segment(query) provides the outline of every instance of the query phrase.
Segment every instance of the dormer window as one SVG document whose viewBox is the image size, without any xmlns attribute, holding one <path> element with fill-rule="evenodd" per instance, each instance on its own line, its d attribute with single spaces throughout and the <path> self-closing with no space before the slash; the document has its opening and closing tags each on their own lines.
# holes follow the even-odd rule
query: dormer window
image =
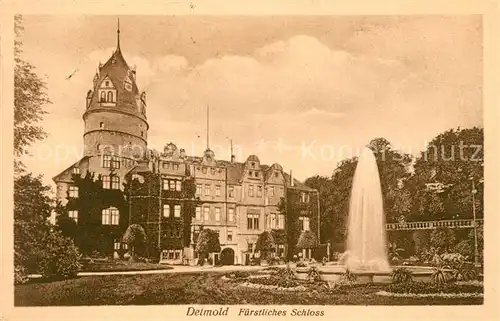
<svg viewBox="0 0 500 321">
<path fill-rule="evenodd" d="M 253 168 L 255 168 L 255 163 L 253 161 L 251 164 L 252 169 Z"/>
<path fill-rule="evenodd" d="M 78 175 L 80 174 L 80 168 L 76 167 L 75 166 L 72 170 L 72 173 Z"/>
<path fill-rule="evenodd" d="M 107 96 L 107 101 L 110 102 L 114 102 L 113 92 L 112 91 L 108 91 Z"/>
</svg>

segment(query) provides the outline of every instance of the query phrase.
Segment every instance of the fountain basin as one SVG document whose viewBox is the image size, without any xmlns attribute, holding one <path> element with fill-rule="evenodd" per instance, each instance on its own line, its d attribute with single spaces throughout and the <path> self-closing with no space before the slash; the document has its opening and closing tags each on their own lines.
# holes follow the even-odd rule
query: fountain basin
<svg viewBox="0 0 500 321">
<path fill-rule="evenodd" d="M 357 276 L 357 283 L 392 283 L 392 271 L 351 270 L 351 272 Z M 317 266 L 323 281 L 336 282 L 341 280 L 346 270 L 346 266 L 342 265 L 327 265 L 323 266 Z M 395 269 L 403 267 L 411 271 L 415 281 L 430 282 L 433 271 L 433 267 L 411 266 L 393 266 L 390 268 Z M 307 280 L 310 267 L 302 267 L 300 268 L 296 268 L 295 273 L 297 280 Z"/>
</svg>

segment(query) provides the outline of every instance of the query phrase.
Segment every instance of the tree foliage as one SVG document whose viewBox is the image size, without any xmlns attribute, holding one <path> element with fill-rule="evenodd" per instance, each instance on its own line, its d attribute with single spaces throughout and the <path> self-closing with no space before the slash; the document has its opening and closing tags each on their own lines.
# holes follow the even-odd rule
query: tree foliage
<svg viewBox="0 0 500 321">
<path fill-rule="evenodd" d="M 26 148 L 36 141 L 46 137 L 46 133 L 39 124 L 46 112 L 43 107 L 51 102 L 46 93 L 46 82 L 36 74 L 34 66 L 22 58 L 22 17 L 18 15 L 15 18 L 15 50 L 14 58 L 15 62 L 14 73 L 14 151 L 16 156 L 20 156 L 26 153 Z"/>
<path fill-rule="evenodd" d="M 256 244 L 256 250 L 260 251 L 262 252 L 264 257 L 266 257 L 269 252 L 274 249 L 276 245 L 275 242 L 274 238 L 271 232 L 265 231 L 260 234 L 259 235 Z"/>
<path fill-rule="evenodd" d="M 317 237 L 315 233 L 309 230 L 307 230 L 302 232 L 298 240 L 297 245 L 297 249 L 301 250 L 302 249 L 309 249 L 318 248 L 319 246 L 319 242 Z"/>
<path fill-rule="evenodd" d="M 43 184 L 42 180 L 42 176 L 35 176 L 31 173 L 26 173 L 14 178 L 14 219 L 19 220 L 28 220 L 32 221 L 37 220 L 45 220 L 50 217 L 53 206 L 53 202 L 49 195 L 51 188 L 48 186 Z"/>
<path fill-rule="evenodd" d="M 207 257 L 209 253 L 218 252 L 221 250 L 218 233 L 216 231 L 209 229 L 204 229 L 200 231 L 196 245 L 196 251 L 199 255 L 203 257 Z"/>
</svg>

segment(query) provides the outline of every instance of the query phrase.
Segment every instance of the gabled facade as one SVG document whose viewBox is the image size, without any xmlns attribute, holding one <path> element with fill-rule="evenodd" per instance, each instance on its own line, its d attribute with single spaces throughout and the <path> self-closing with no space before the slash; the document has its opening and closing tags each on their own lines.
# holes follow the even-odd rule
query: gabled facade
<svg viewBox="0 0 500 321">
<path fill-rule="evenodd" d="M 217 231 L 222 250 L 213 254 L 213 261 L 222 261 L 228 264 L 248 264 L 251 258 L 258 254 L 255 248 L 259 234 L 271 230 L 277 243 L 276 254 L 283 257 L 291 255 L 295 245 L 289 245 L 297 233 L 288 231 L 289 226 L 298 226 L 299 217 L 294 209 L 295 203 L 286 200 L 296 191 L 310 199 L 318 193 L 290 177 L 279 164 L 268 165 L 262 164 L 256 155 L 251 155 L 243 162 L 218 160 L 212 150 L 208 149 L 200 156 L 189 156 L 174 144 L 168 143 L 161 154 L 147 149 L 147 134 L 149 127 L 146 116 L 146 94 L 138 90 L 136 82 L 136 70 L 128 66 L 121 52 L 118 33 L 117 48 L 105 64 L 100 64 L 86 97 L 86 107 L 83 115 L 84 127 L 84 157 L 53 178 L 57 185 L 57 196 L 84 233 L 95 238 L 96 249 L 108 256 L 124 248 L 119 239 L 129 224 L 140 224 L 145 229 L 147 236 L 147 255 L 154 256 L 161 254 L 164 262 L 176 264 L 196 264 L 196 241 L 201 229 L 208 228 Z M 318 202 L 311 202 L 300 214 L 311 219 L 300 219 L 302 229 L 318 230 L 319 222 Z M 100 190 L 102 195 L 87 196 L 87 203 L 93 203 L 92 199 L 98 200 L 94 206 L 89 207 L 79 201 L 79 184 L 92 185 L 95 191 Z M 89 183 L 89 174 L 94 178 L 100 188 Z M 78 208 L 85 208 L 86 213 L 78 213 Z M 83 239 L 82 244 L 90 244 Z M 289 219 L 295 223 L 288 224 Z"/>
</svg>

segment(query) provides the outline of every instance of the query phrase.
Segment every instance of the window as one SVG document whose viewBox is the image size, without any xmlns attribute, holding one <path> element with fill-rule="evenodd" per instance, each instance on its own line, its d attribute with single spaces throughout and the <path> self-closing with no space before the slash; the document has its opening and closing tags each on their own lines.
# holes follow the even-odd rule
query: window
<svg viewBox="0 0 500 321">
<path fill-rule="evenodd" d="M 178 170 L 179 168 L 179 164 L 173 164 L 173 168 L 174 170 Z"/>
<path fill-rule="evenodd" d="M 170 163 L 166 162 L 163 162 L 162 166 L 164 170 L 165 169 L 169 169 L 170 167 Z"/>
<path fill-rule="evenodd" d="M 277 179 L 279 176 L 279 172 L 274 172 L 274 175 Z"/>
<path fill-rule="evenodd" d="M 204 207 L 203 210 L 204 216 L 204 220 L 207 221 L 209 220 L 209 207 Z"/>
<path fill-rule="evenodd" d="M 167 179 L 163 179 L 162 182 L 163 187 L 161 188 L 164 190 L 168 190 L 169 188 L 169 184 L 168 186 L 169 181 Z"/>
<path fill-rule="evenodd" d="M 205 174 L 207 173 L 207 168 L 205 167 L 202 168 L 202 173 Z"/>
<path fill-rule="evenodd" d="M 233 240 L 233 232 L 230 230 L 228 230 L 227 233 L 227 240 L 228 242 L 232 242 Z"/>
<path fill-rule="evenodd" d="M 285 215 L 283 214 L 278 214 L 278 229 L 284 229 L 285 227 Z"/>
<path fill-rule="evenodd" d="M 201 207 L 197 206 L 196 209 L 195 219 L 199 221 L 200 219 L 201 221 Z"/>
<path fill-rule="evenodd" d="M 120 178 L 117 176 L 112 176 L 111 179 L 111 189 L 120 189 Z"/>
<path fill-rule="evenodd" d="M 174 191 L 176 187 L 176 182 L 173 180 L 169 180 L 169 189 L 170 191 Z"/>
<path fill-rule="evenodd" d="M 210 191 L 211 187 L 209 184 L 206 184 L 205 187 L 205 196 L 209 196 L 210 195 Z"/>
<path fill-rule="evenodd" d="M 117 208 L 111 207 L 110 208 L 102 210 L 102 224 L 105 225 L 118 225 L 119 221 L 119 212 Z"/>
<path fill-rule="evenodd" d="M 229 222 L 234 222 L 234 209 L 232 208 L 228 208 L 228 218 Z"/>
<path fill-rule="evenodd" d="M 229 186 L 228 189 L 228 196 L 231 198 L 235 197 L 234 196 L 234 186 Z"/>
<path fill-rule="evenodd" d="M 254 197 L 254 187 L 253 185 L 249 185 L 248 194 L 249 197 Z"/>
<path fill-rule="evenodd" d="M 101 92 L 100 101 L 101 103 L 106 102 L 106 92 L 104 91 Z"/>
<path fill-rule="evenodd" d="M 201 184 L 197 184 L 196 187 L 196 193 L 197 195 L 201 195 L 202 193 L 202 186 Z"/>
<path fill-rule="evenodd" d="M 109 87 L 109 81 L 105 81 L 105 86 L 108 87 Z"/>
<path fill-rule="evenodd" d="M 276 227 L 276 214 L 272 213 L 274 214 L 270 214 L 270 222 L 269 226 L 271 229 L 275 229 Z"/>
<path fill-rule="evenodd" d="M 176 250 L 174 253 L 174 259 L 176 260 L 180 259 L 180 250 Z"/>
<path fill-rule="evenodd" d="M 75 166 L 72 170 L 72 173 L 78 175 L 80 174 L 80 168 L 76 167 Z"/>
<path fill-rule="evenodd" d="M 250 176 L 254 175 L 253 174 L 252 170 L 251 172 L 250 170 L 248 174 L 250 175 L 248 176 Z"/>
<path fill-rule="evenodd" d="M 108 155 L 103 155 L 103 167 L 106 168 L 114 168 L 119 169 L 120 167 L 120 162 L 119 158 L 114 156 Z"/>
<path fill-rule="evenodd" d="M 257 186 L 257 197 L 262 197 L 262 186 L 258 185 L 260 186 Z"/>
<path fill-rule="evenodd" d="M 112 91 L 108 91 L 107 96 L 107 101 L 110 102 L 114 102 L 113 93 Z"/>
<path fill-rule="evenodd" d="M 181 181 L 176 181 L 176 191 L 181 191 L 182 187 L 182 185 Z"/>
<path fill-rule="evenodd" d="M 280 195 L 280 197 L 283 197 L 284 195 L 284 188 L 283 187 L 279 187 Z"/>
<path fill-rule="evenodd" d="M 144 132 L 142 130 L 141 132 L 141 137 L 145 136 L 144 135 Z"/>
<path fill-rule="evenodd" d="M 254 251 L 254 243 L 250 243 L 249 241 L 248 246 L 248 252 L 249 252 L 253 253 Z"/>
<path fill-rule="evenodd" d="M 277 249 L 277 256 L 280 257 L 284 257 L 285 251 L 285 245 L 283 244 L 278 244 Z"/>
<path fill-rule="evenodd" d="M 174 208 L 174 217 L 181 217 L 181 206 L 179 205 L 175 205 Z"/>
<path fill-rule="evenodd" d="M 301 230 L 304 231 L 309 231 L 310 229 L 309 222 L 310 224 L 310 218 L 308 217 L 299 217 L 300 224 L 301 226 Z"/>
<path fill-rule="evenodd" d="M 78 220 L 78 211 L 76 210 L 71 210 L 67 212 L 69 213 L 68 214 L 69 218 L 72 218 L 77 224 Z"/>
<path fill-rule="evenodd" d="M 120 250 L 120 246 L 121 244 L 120 242 L 115 240 L 114 245 L 114 250 Z"/>
<path fill-rule="evenodd" d="M 101 129 L 104 128 L 104 122 L 100 122 L 99 126 Z"/>
<path fill-rule="evenodd" d="M 220 221 L 221 217 L 221 209 L 217 207 L 215 209 L 215 219 L 216 221 Z"/>
<path fill-rule="evenodd" d="M 69 186 L 69 197 L 74 198 L 78 198 L 78 187 L 76 186 Z"/>
<path fill-rule="evenodd" d="M 111 187 L 111 180 L 110 176 L 102 176 L 102 185 L 103 189 L 110 189 Z"/>
<path fill-rule="evenodd" d="M 275 187 L 271 186 L 269 187 L 268 188 L 268 196 L 273 197 L 274 195 L 274 188 Z"/>
<path fill-rule="evenodd" d="M 255 168 L 255 163 L 253 162 L 251 162 L 251 167 L 254 168 Z"/>
<path fill-rule="evenodd" d="M 168 204 L 164 204 L 163 207 L 163 216 L 165 217 L 169 217 L 170 215 L 170 205 Z"/>
<path fill-rule="evenodd" d="M 220 196 L 221 195 L 220 191 L 221 193 L 221 187 L 220 185 L 216 185 L 215 190 L 215 194 L 216 196 Z"/>
<path fill-rule="evenodd" d="M 200 227 L 198 226 L 193 226 L 192 229 L 193 234 L 192 241 L 194 243 L 196 243 L 198 239 L 200 231 Z M 196 250 L 195 253 L 196 255 Z"/>
<path fill-rule="evenodd" d="M 215 168 L 211 168 L 210 171 L 211 169 L 210 173 L 211 171 L 211 175 L 215 175 L 216 171 Z"/>
<path fill-rule="evenodd" d="M 257 172 L 254 172 L 255 177 L 259 177 L 259 172 L 255 171 Z"/>
<path fill-rule="evenodd" d="M 306 200 L 308 200 L 307 194 L 304 192 L 302 192 L 301 195 L 301 202 L 306 203 Z"/>
<path fill-rule="evenodd" d="M 247 214 L 247 229 L 251 230 L 254 229 L 259 229 L 259 214 Z"/>
</svg>

